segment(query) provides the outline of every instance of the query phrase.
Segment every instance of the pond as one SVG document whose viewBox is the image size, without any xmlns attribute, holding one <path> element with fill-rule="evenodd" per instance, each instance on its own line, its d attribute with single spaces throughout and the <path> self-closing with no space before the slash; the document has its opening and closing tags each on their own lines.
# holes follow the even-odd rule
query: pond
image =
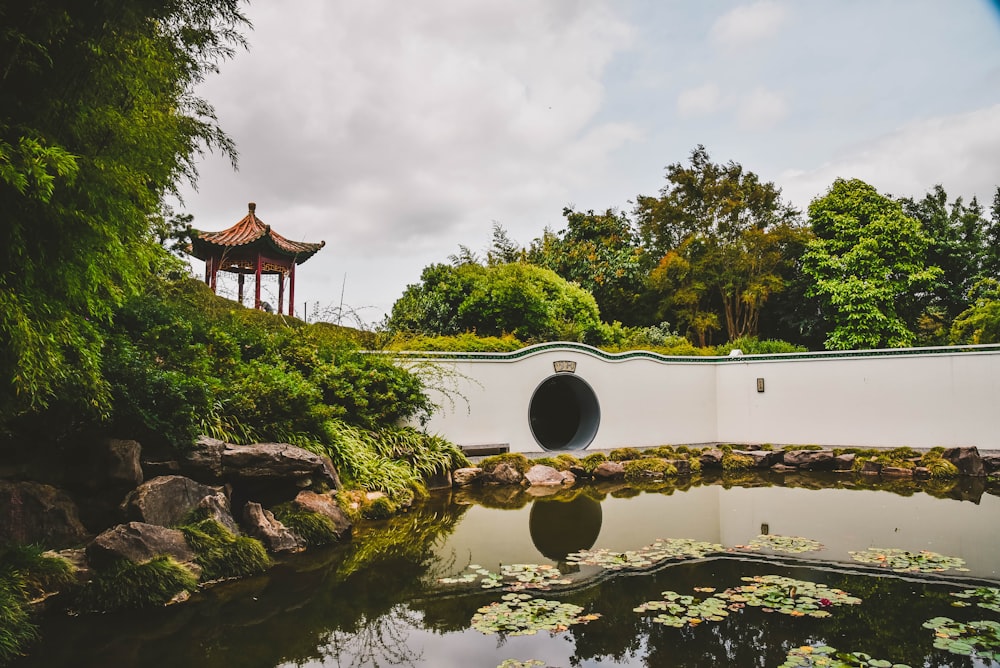
<svg viewBox="0 0 1000 668">
<path fill-rule="evenodd" d="M 43 642 L 14 667 L 250 667 L 414 666 L 467 668 L 505 666 L 779 666 L 840 665 L 964 667 L 1000 666 L 1000 591 L 1000 489 L 981 480 L 882 483 L 850 476 L 761 475 L 698 478 L 639 489 L 622 484 L 586 486 L 539 497 L 521 489 L 497 488 L 436 493 L 405 515 L 359 528 L 351 543 L 285 559 L 266 576 L 212 586 L 184 604 L 144 613 L 74 616 L 52 615 L 42 623 Z M 852 662 L 832 663 L 833 652 L 860 652 Z"/>
</svg>

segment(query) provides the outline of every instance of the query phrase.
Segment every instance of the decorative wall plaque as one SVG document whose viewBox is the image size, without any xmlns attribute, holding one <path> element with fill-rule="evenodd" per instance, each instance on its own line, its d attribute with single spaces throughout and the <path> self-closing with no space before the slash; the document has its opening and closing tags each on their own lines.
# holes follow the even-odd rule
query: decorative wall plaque
<svg viewBox="0 0 1000 668">
<path fill-rule="evenodd" d="M 553 368 L 556 373 L 575 373 L 577 363 L 574 361 L 563 360 L 553 361 Z"/>
</svg>

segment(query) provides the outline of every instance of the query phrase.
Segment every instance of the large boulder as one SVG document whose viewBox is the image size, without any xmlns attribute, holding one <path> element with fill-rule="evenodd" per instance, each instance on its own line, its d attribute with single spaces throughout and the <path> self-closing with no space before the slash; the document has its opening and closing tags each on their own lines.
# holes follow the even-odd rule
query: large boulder
<svg viewBox="0 0 1000 668">
<path fill-rule="evenodd" d="M 525 475 L 525 480 L 529 486 L 554 486 L 571 485 L 575 482 L 575 478 L 572 473 L 560 471 L 550 466 L 536 464 L 531 467 Z"/>
<path fill-rule="evenodd" d="M 990 454 L 988 455 L 982 455 L 981 458 L 983 462 L 985 471 L 988 474 L 992 474 L 1000 472 L 1000 454 Z"/>
<path fill-rule="evenodd" d="M 48 548 L 61 548 L 79 544 L 87 538 L 88 532 L 81 522 L 76 505 L 66 492 L 49 485 L 33 482 L 8 481 L 0 480 L 0 539 L 18 544 L 39 544 Z"/>
<path fill-rule="evenodd" d="M 92 567 L 101 568 L 123 559 L 135 563 L 143 563 L 162 555 L 170 556 L 180 562 L 194 562 L 195 555 L 181 531 L 160 526 L 139 522 L 131 522 L 118 525 L 100 534 L 88 546 L 86 550 L 88 561 Z"/>
<path fill-rule="evenodd" d="M 206 518 L 214 520 L 228 529 L 231 533 L 236 534 L 241 533 L 239 527 L 232 514 L 230 501 L 224 492 L 218 491 L 216 493 L 203 497 L 197 504 L 195 509 Z"/>
<path fill-rule="evenodd" d="M 782 451 L 756 450 L 747 450 L 743 451 L 733 451 L 739 454 L 750 456 L 753 460 L 756 468 L 770 468 L 776 464 L 783 463 L 784 454 Z"/>
<path fill-rule="evenodd" d="M 835 457 L 832 470 L 841 472 L 846 471 L 852 471 L 856 457 L 855 453 L 843 453 Z"/>
<path fill-rule="evenodd" d="M 223 473 L 222 456 L 228 445 L 223 441 L 205 436 L 200 436 L 192 446 L 183 449 L 178 458 L 178 462 L 183 474 L 202 481 L 221 481 Z"/>
<path fill-rule="evenodd" d="M 243 525 L 248 535 L 261 541 L 270 552 L 298 552 L 304 550 L 306 546 L 305 541 L 291 531 L 283 524 L 274 517 L 273 513 L 263 508 L 259 503 L 249 502 L 244 506 L 243 518 Z"/>
<path fill-rule="evenodd" d="M 824 450 L 799 450 L 785 451 L 783 455 L 783 461 L 785 465 L 792 466 L 806 470 L 833 470 L 835 465 L 835 456 L 832 450 L 822 449 Z"/>
<path fill-rule="evenodd" d="M 137 441 L 131 440 L 105 438 L 80 443 L 73 448 L 68 457 L 68 483 L 74 487 L 94 492 L 106 493 L 120 499 L 122 494 L 134 488 L 143 481 L 143 473 L 140 461 L 141 447 Z"/>
<path fill-rule="evenodd" d="M 207 486 L 182 476 L 160 476 L 144 483 L 128 494 L 122 504 L 122 508 L 128 520 L 168 527 L 182 524 L 205 497 L 212 496 L 220 492 L 219 488 Z"/>
<path fill-rule="evenodd" d="M 244 446 L 227 444 L 221 455 L 222 473 L 224 479 L 237 485 L 241 483 L 273 485 L 278 484 L 304 489 L 317 482 L 324 482 L 334 488 L 339 485 L 339 481 L 331 473 L 324 458 L 297 446 L 280 443 L 258 443 Z"/>
<path fill-rule="evenodd" d="M 456 469 L 452 473 L 452 477 L 454 486 L 459 487 L 468 486 L 480 482 L 483 477 L 483 470 L 478 467 L 468 467 Z"/>
<path fill-rule="evenodd" d="M 704 450 L 699 456 L 701 465 L 704 468 L 722 468 L 722 461 L 725 453 L 720 449 L 713 448 Z"/>
<path fill-rule="evenodd" d="M 593 478 L 596 480 L 611 480 L 624 478 L 625 472 L 625 468 L 623 463 L 614 461 L 604 461 L 597 465 L 593 471 Z"/>
<path fill-rule="evenodd" d="M 352 529 L 352 523 L 335 499 L 329 494 L 321 494 L 309 491 L 301 491 L 294 500 L 294 505 L 303 510 L 320 514 L 330 519 L 336 528 L 336 534 L 338 539 L 350 534 Z"/>
<path fill-rule="evenodd" d="M 507 462 L 499 462 L 492 470 L 485 474 L 485 481 L 490 484 L 509 485 L 519 485 L 525 477 L 517 467 Z"/>
<path fill-rule="evenodd" d="M 957 467 L 960 474 L 970 476 L 986 476 L 986 470 L 983 462 L 977 447 L 973 446 L 955 447 L 947 449 L 942 453 L 942 458 L 949 461 Z"/>
</svg>

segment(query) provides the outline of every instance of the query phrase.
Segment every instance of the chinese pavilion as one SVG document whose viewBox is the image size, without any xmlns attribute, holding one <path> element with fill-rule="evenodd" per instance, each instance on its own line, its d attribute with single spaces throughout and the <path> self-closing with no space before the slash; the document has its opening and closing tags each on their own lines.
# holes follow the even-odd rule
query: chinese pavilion
<svg viewBox="0 0 1000 668">
<path fill-rule="evenodd" d="M 193 231 L 190 254 L 205 261 L 205 282 L 216 292 L 216 277 L 219 270 L 238 274 L 238 301 L 243 304 L 245 276 L 252 273 L 255 277 L 255 308 L 262 309 L 261 292 L 261 276 L 266 275 L 278 275 L 278 314 L 282 313 L 284 306 L 284 283 L 287 275 L 289 283 L 288 315 L 293 316 L 294 309 L 295 267 L 310 258 L 324 246 L 326 242 L 312 243 L 291 241 L 273 231 L 269 225 L 265 225 L 255 214 L 256 204 L 251 202 L 246 216 L 230 228 L 217 232 Z"/>
</svg>

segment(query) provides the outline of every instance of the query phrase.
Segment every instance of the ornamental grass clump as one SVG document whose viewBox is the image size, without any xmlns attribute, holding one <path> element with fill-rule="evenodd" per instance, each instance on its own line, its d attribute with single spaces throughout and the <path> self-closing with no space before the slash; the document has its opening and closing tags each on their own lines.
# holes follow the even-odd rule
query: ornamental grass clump
<svg viewBox="0 0 1000 668">
<path fill-rule="evenodd" d="M 38 636 L 36 627 L 32 621 L 29 606 L 29 600 L 44 593 L 68 586 L 74 582 L 73 567 L 62 558 L 45 555 L 39 546 L 9 546 L 0 550 L 0 664 L 4 664 L 21 654 Z"/>
<path fill-rule="evenodd" d="M 220 523 L 212 519 L 205 519 L 179 528 L 196 554 L 196 563 L 202 568 L 201 581 L 208 581 L 229 578 L 238 578 L 263 573 L 271 566 L 271 560 L 264 546 L 259 540 L 245 536 L 236 536 Z"/>
<path fill-rule="evenodd" d="M 362 516 L 366 519 L 373 520 L 384 520 L 389 518 L 397 512 L 398 508 L 388 497 L 382 496 L 370 500 L 362 504 L 360 511 Z"/>
<path fill-rule="evenodd" d="M 311 547 L 327 545 L 337 542 L 339 535 L 332 519 L 318 512 L 306 510 L 289 502 L 278 505 L 271 509 L 276 519 L 305 541 Z"/>
<path fill-rule="evenodd" d="M 161 556 L 140 564 L 122 560 L 97 573 L 81 592 L 79 602 L 80 608 L 97 611 L 110 611 L 159 607 L 165 605 L 184 592 L 193 592 L 197 590 L 197 579 L 189 570 L 170 557 Z"/>
</svg>

